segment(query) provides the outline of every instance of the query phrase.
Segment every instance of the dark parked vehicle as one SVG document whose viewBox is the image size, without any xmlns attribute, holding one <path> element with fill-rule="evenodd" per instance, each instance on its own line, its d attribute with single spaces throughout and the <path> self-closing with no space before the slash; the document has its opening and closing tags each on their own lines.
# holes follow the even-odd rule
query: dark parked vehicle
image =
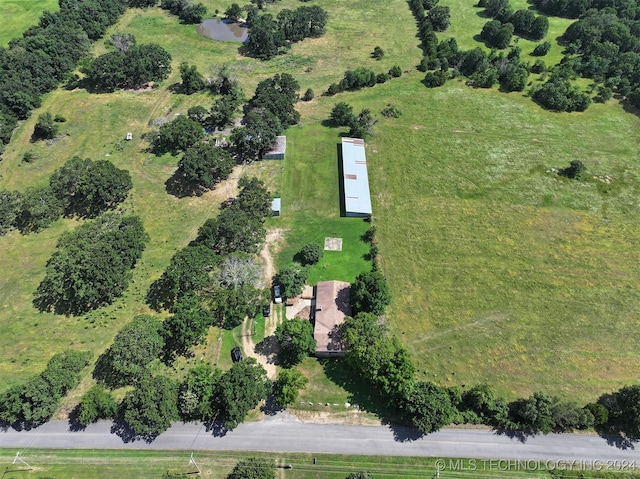
<svg viewBox="0 0 640 479">
<path fill-rule="evenodd" d="M 280 286 L 278 285 L 274 285 L 273 288 L 273 293 L 274 301 L 277 305 L 278 304 L 282 303 L 282 300 Z"/>
<path fill-rule="evenodd" d="M 233 362 L 239 362 L 243 359 L 241 351 L 239 347 L 234 347 L 231 351 L 231 357 Z"/>
<path fill-rule="evenodd" d="M 263 310 L 262 311 L 265 318 L 270 316 L 271 310 L 271 305 L 269 304 L 267 304 L 263 306 Z"/>
</svg>

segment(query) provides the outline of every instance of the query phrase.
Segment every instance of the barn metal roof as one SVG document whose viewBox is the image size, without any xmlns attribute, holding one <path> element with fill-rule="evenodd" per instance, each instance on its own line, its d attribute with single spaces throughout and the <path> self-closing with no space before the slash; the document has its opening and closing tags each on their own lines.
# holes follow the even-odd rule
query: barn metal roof
<svg viewBox="0 0 640 479">
<path fill-rule="evenodd" d="M 364 140 L 355 138 L 342 138 L 342 160 L 343 166 L 345 214 L 370 215 L 372 212 Z"/>
</svg>

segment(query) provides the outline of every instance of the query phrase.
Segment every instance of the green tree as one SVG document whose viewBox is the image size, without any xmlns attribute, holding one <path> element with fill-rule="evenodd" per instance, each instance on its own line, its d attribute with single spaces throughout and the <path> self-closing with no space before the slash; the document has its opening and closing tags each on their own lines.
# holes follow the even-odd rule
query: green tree
<svg viewBox="0 0 640 479">
<path fill-rule="evenodd" d="M 219 262 L 219 257 L 209 247 L 202 245 L 189 245 L 178 252 L 173 256 L 169 265 L 160 278 L 152 283 L 146 297 L 148 304 L 157 310 L 162 308 L 171 310 L 177 299 L 190 292 L 197 292 L 204 288 L 209 282 L 209 274 Z"/>
<path fill-rule="evenodd" d="M 242 10 L 240 6 L 236 3 L 233 3 L 225 10 L 224 15 L 231 20 L 236 21 L 242 16 Z"/>
<path fill-rule="evenodd" d="M 209 121 L 212 126 L 216 128 L 222 129 L 233 124 L 240 102 L 238 98 L 233 95 L 224 95 L 217 99 L 216 99 L 211 108 Z"/>
<path fill-rule="evenodd" d="M 16 220 L 16 225 L 22 233 L 37 232 L 47 227 L 62 216 L 64 209 L 62 203 L 53 192 L 50 187 L 43 187 L 37 188 L 29 187 L 22 195 L 21 209 Z"/>
<path fill-rule="evenodd" d="M 308 265 L 312 265 L 318 263 L 322 258 L 324 253 L 322 248 L 319 244 L 315 243 L 308 243 L 302 247 L 300 251 L 297 253 L 296 257 L 303 266 Z"/>
<path fill-rule="evenodd" d="M 283 409 L 296 402 L 299 390 L 305 388 L 309 380 L 297 369 L 281 369 L 278 375 L 278 378 L 274 386 L 274 394 L 277 402 Z"/>
<path fill-rule="evenodd" d="M 282 73 L 266 79 L 262 81 L 258 84 L 254 95 L 248 103 L 246 111 L 253 109 L 257 109 L 268 110 L 278 118 L 282 127 L 287 127 L 299 123 L 300 114 L 295 110 L 294 105 L 299 100 L 299 85 L 292 75 L 286 73 Z"/>
<path fill-rule="evenodd" d="M 251 217 L 260 221 L 264 221 L 267 217 L 271 216 L 271 196 L 269 192 L 265 187 L 264 182 L 254 177 L 249 178 L 247 175 L 241 177 L 238 183 L 240 190 L 236 200 L 237 206 Z"/>
<path fill-rule="evenodd" d="M 350 129 L 348 133 L 349 137 L 356 138 L 366 138 L 372 134 L 372 130 L 373 126 L 376 122 L 369 109 L 363 109 L 358 115 L 355 121 L 349 125 Z"/>
<path fill-rule="evenodd" d="M 330 114 L 330 120 L 333 126 L 348 126 L 352 124 L 357 120 L 353 112 L 353 107 L 348 104 L 344 102 L 340 102 L 335 104 Z"/>
<path fill-rule="evenodd" d="M 446 390 L 437 386 L 430 382 L 417 382 L 408 393 L 402 404 L 402 408 L 407 417 L 420 432 L 424 434 L 428 434 L 436 431 L 449 424 L 453 421 L 456 411 Z"/>
<path fill-rule="evenodd" d="M 275 461 L 268 459 L 252 458 L 248 458 L 238 462 L 226 479 L 275 479 Z"/>
<path fill-rule="evenodd" d="M 613 417 L 614 422 L 619 424 L 620 429 L 630 440 L 640 440 L 640 386 L 636 385 L 626 386 L 615 393 L 615 402 L 617 408 Z"/>
<path fill-rule="evenodd" d="M 415 370 L 407 350 L 400 343 L 395 336 L 390 335 L 388 327 L 380 322 L 376 316 L 370 313 L 360 313 L 351 318 L 347 317 L 340 329 L 346 347 L 345 362 L 355 373 L 374 386 L 381 393 L 391 398 L 403 397 L 413 384 L 413 378 Z"/>
<path fill-rule="evenodd" d="M 201 342 L 204 338 L 208 329 L 213 323 L 213 317 L 210 311 L 202 305 L 199 298 L 193 294 L 188 294 L 181 297 L 175 304 L 172 315 L 163 322 L 163 333 L 165 344 L 164 360 L 168 362 L 176 355 L 186 355 L 190 347 Z"/>
<path fill-rule="evenodd" d="M 287 45 L 284 33 L 278 26 L 278 24 L 270 14 L 257 16 L 251 23 L 248 37 L 247 50 L 250 55 L 262 60 L 268 60 L 274 57 Z"/>
<path fill-rule="evenodd" d="M 233 365 L 220 379 L 216 401 L 216 405 L 226 428 L 233 429 L 244 420 L 246 414 L 266 398 L 271 388 L 271 384 L 263 367 L 257 363 L 254 358 L 248 358 Z"/>
<path fill-rule="evenodd" d="M 198 142 L 204 135 L 202 127 L 199 123 L 190 119 L 185 115 L 179 115 L 176 119 L 161 126 L 159 130 L 158 134 L 153 143 L 154 150 L 159 153 L 170 152 L 174 154 L 180 151 L 184 151 Z"/>
<path fill-rule="evenodd" d="M 204 244 L 220 255 L 226 255 L 237 252 L 243 252 L 251 254 L 257 254 L 266 236 L 265 230 L 261 221 L 256 219 L 235 204 L 223 210 L 217 219 L 210 219 L 200 228 L 196 244 Z"/>
<path fill-rule="evenodd" d="M 376 46 L 373 51 L 371 55 L 371 57 L 375 59 L 376 60 L 381 60 L 384 56 L 384 51 L 380 46 Z"/>
<path fill-rule="evenodd" d="M 581 179 L 586 172 L 586 168 L 583 163 L 579 160 L 572 160 L 569 166 L 565 168 L 559 170 L 559 175 L 572 179 Z"/>
<path fill-rule="evenodd" d="M 314 91 L 310 88 L 308 88 L 305 92 L 303 96 L 302 95 L 302 100 L 306 102 L 313 100 L 314 96 L 315 96 Z"/>
<path fill-rule="evenodd" d="M 240 159 L 245 162 L 250 162 L 261 157 L 265 153 L 271 149 L 276 142 L 277 137 L 282 130 L 282 125 L 276 115 L 269 110 L 261 108 L 253 108 L 245 115 L 245 126 L 234 128 L 230 136 L 230 141 L 233 146 L 236 153 Z"/>
<path fill-rule="evenodd" d="M 275 283 L 281 286 L 281 294 L 286 298 L 292 298 L 298 295 L 302 290 L 308 277 L 309 271 L 308 267 L 305 267 L 295 264 L 287 268 L 282 269 L 276 274 Z"/>
<path fill-rule="evenodd" d="M 299 363 L 306 357 L 314 353 L 316 348 L 316 341 L 313 334 L 313 327 L 310 321 L 298 318 L 295 318 L 290 320 L 286 320 L 278 325 L 275 332 L 275 336 L 280 346 L 279 358 L 282 365 L 287 368 L 292 367 Z"/>
<path fill-rule="evenodd" d="M 16 226 L 17 220 L 21 211 L 22 197 L 18 191 L 0 190 L 0 236 L 4 235 L 9 231 Z"/>
<path fill-rule="evenodd" d="M 116 336 L 112 345 L 99 360 L 94 371 L 94 377 L 110 387 L 114 388 L 135 383 L 148 373 L 147 367 L 154 359 L 158 358 L 163 349 L 164 341 L 161 333 L 163 325 L 158 318 L 150 315 L 138 315 L 122 328 Z"/>
<path fill-rule="evenodd" d="M 362 312 L 369 312 L 379 316 L 384 314 L 386 307 L 391 302 L 391 294 L 385 277 L 379 271 L 372 271 L 370 272 L 363 272 L 359 274 L 351 285 L 350 290 L 350 300 L 352 309 L 355 314 Z"/>
<path fill-rule="evenodd" d="M 268 296 L 265 290 L 259 289 L 250 284 L 243 284 L 233 287 L 222 287 L 214 288 L 210 291 L 211 295 L 207 299 L 215 310 L 217 318 L 216 324 L 221 327 L 227 329 L 232 329 L 240 325 L 246 317 L 253 317 L 264 303 L 268 300 Z"/>
<path fill-rule="evenodd" d="M 541 392 L 536 392 L 528 398 L 516 400 L 509 404 L 509 416 L 511 421 L 516 428 L 530 432 L 535 433 L 541 432 L 545 434 L 552 432 L 554 425 L 552 406 L 557 400 L 546 394 Z"/>
<path fill-rule="evenodd" d="M 205 125 L 208 119 L 208 111 L 204 106 L 198 105 L 188 109 L 187 114 L 188 118 L 192 120 L 197 122 L 202 125 Z"/>
<path fill-rule="evenodd" d="M 41 311 L 53 310 L 60 314 L 81 314 L 110 303 L 122 294 L 127 287 L 131 278 L 131 270 L 142 253 L 149 239 L 139 217 L 105 213 L 96 219 L 84 223 L 71 232 L 62 235 L 57 244 L 57 250 L 47 263 L 45 277 L 36 290 L 34 304 Z"/>
<path fill-rule="evenodd" d="M 112 394 L 101 386 L 96 385 L 84 394 L 78 406 L 78 414 L 77 419 L 79 424 L 86 425 L 93 423 L 100 419 L 114 418 L 117 413 L 118 405 Z"/>
<path fill-rule="evenodd" d="M 94 217 L 109 209 L 113 208 L 124 201 L 133 186 L 131 178 L 128 171 L 116 168 L 111 162 L 104 160 L 93 161 L 89 159 L 82 159 L 76 156 L 69 160 L 61 167 L 54 171 L 48 181 L 53 192 L 63 203 L 66 215 L 77 215 L 83 217 Z"/>
<path fill-rule="evenodd" d="M 219 369 L 214 370 L 208 363 L 202 362 L 189 370 L 187 375 L 179 388 L 178 403 L 178 407 L 181 417 L 185 420 L 209 420 L 213 417 L 212 402 L 217 384 L 222 373 Z"/>
<path fill-rule="evenodd" d="M 189 66 L 187 62 L 182 62 L 179 68 L 181 76 L 181 92 L 187 95 L 189 95 L 205 89 L 205 82 L 203 76 L 197 71 L 197 67 L 194 65 Z"/>
<path fill-rule="evenodd" d="M 430 22 L 432 26 L 434 31 L 439 32 L 443 32 L 449 27 L 450 23 L 450 11 L 449 7 L 445 6 L 434 6 L 427 14 L 426 18 Z"/>
<path fill-rule="evenodd" d="M 32 135 L 32 141 L 43 140 L 48 139 L 52 139 L 56 137 L 58 133 L 58 125 L 54 121 L 52 116 L 50 112 L 46 112 L 39 115 L 36 123 L 34 127 L 34 131 Z"/>
<path fill-rule="evenodd" d="M 204 143 L 197 143 L 188 149 L 178 163 L 178 169 L 176 174 L 181 176 L 187 181 L 196 185 L 204 190 L 209 190 L 214 188 L 216 184 L 226 179 L 232 171 L 235 163 L 230 154 L 225 150 L 212 144 Z"/>
<path fill-rule="evenodd" d="M 537 45 L 536 46 L 532 53 L 533 56 L 544 56 L 549 52 L 551 48 L 551 44 L 548 40 Z"/>
<path fill-rule="evenodd" d="M 134 391 L 127 393 L 122 403 L 122 417 L 124 421 L 136 435 L 152 438 L 162 433 L 170 427 L 171 422 L 179 418 L 177 407 L 177 400 L 178 384 L 163 376 L 152 377 L 148 376 L 141 380 L 138 386 Z"/>
</svg>

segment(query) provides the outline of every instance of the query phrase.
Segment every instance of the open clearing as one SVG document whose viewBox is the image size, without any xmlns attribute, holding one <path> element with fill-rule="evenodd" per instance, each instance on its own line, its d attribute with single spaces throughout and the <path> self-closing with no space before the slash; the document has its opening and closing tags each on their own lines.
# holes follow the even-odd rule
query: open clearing
<svg viewBox="0 0 640 479">
<path fill-rule="evenodd" d="M 386 318 L 414 356 L 421 377 L 445 385 L 469 385 L 488 381 L 509 398 L 541 390 L 583 402 L 640 378 L 640 351 L 637 335 L 640 313 L 638 150 L 640 120 L 613 102 L 592 105 L 586 113 L 558 114 L 542 110 L 522 94 L 470 89 L 457 80 L 432 91 L 419 84 L 423 75 L 414 71 L 374 88 L 329 98 L 318 95 L 350 68 L 364 65 L 382 73 L 395 64 L 412 71 L 420 59 L 415 23 L 404 0 L 339 2 L 318 0 L 331 16 L 325 36 L 294 45 L 290 52 L 265 63 L 239 56 L 237 44 L 212 42 L 159 9 L 129 10 L 107 36 L 117 30 L 134 34 L 139 43 L 158 42 L 173 55 L 174 74 L 155 91 L 93 95 L 81 90 L 58 90 L 44 97 L 43 106 L 18 128 L 0 163 L 0 188 L 19 189 L 44 184 L 51 173 L 73 155 L 101 159 L 108 155 L 116 166 L 130 170 L 135 186 L 125 208 L 141 216 L 151 239 L 125 296 L 108 307 L 78 318 L 36 313 L 30 302 L 59 236 L 77 222 L 63 219 L 41 233 L 24 236 L 14 232 L 0 238 L 0 383 L 3 390 L 41 371 L 52 354 L 69 347 L 92 350 L 96 359 L 121 327 L 136 314 L 148 312 L 143 299 L 150 283 L 160 275 L 174 253 L 194 238 L 198 227 L 218 210 L 222 196 L 215 192 L 196 198 L 176 198 L 165 193 L 164 182 L 171 176 L 178 157 L 151 158 L 141 137 L 151 119 L 185 112 L 191 106 L 213 102 L 205 93 L 188 97 L 171 93 L 167 87 L 180 81 L 177 67 L 182 60 L 196 65 L 202 73 L 228 62 L 249 96 L 259 80 L 280 72 L 292 73 L 304 91 L 311 86 L 318 96 L 311 102 L 299 104 L 302 123 L 289 129 L 287 160 L 257 163 L 244 170 L 261 178 L 282 198 L 282 217 L 267 220 L 267 227 L 286 229 L 286 242 L 277 255 L 277 264 L 284 267 L 304 244 L 331 236 L 343 238 L 342 252 L 327 252 L 311 272 L 310 282 L 327 279 L 351 280 L 367 267 L 367 245 L 360 240 L 369 225 L 361 220 L 340 218 L 336 150 L 342 130 L 320 125 L 337 101 L 347 101 L 358 111 L 369 107 L 379 120 L 367 149 L 375 223 L 378 229 L 381 265 L 395 298 Z M 453 9 L 451 33 L 465 49 L 478 45 L 473 39 L 485 21 L 467 1 L 440 0 Z M 353 397 L 315 361 L 307 360 L 302 368 L 326 387 L 303 392 L 302 401 L 343 403 Z M 69 118 L 60 128 L 70 135 L 50 146 L 28 143 L 36 119 L 45 110 Z M 196 356 L 228 366 L 230 348 L 239 343 L 241 331 L 213 331 Z M 582 159 L 591 174 L 614 177 L 612 183 L 562 181 L 547 170 L 565 166 L 573 159 Z M 550 39 L 555 43 L 550 58 L 559 59 L 561 50 L 555 41 L 568 22 L 552 18 Z M 378 112 L 391 102 L 404 111 L 400 119 L 384 119 Z M 65 403 L 70 406 L 92 382 L 87 378 Z M 380 63 L 368 58 L 376 44 L 387 52 Z M 282 0 L 271 11 L 299 6 L 296 0 Z M 35 152 L 37 160 L 27 165 L 20 160 L 27 151 Z M 225 10 L 227 2 L 207 1 L 209 8 Z M 105 52 L 105 41 L 98 41 L 94 51 Z M 133 131 L 134 141 L 123 142 L 126 131 Z M 524 54 L 534 43 L 521 41 Z M 525 6 L 524 0 L 511 1 L 514 7 Z"/>
</svg>

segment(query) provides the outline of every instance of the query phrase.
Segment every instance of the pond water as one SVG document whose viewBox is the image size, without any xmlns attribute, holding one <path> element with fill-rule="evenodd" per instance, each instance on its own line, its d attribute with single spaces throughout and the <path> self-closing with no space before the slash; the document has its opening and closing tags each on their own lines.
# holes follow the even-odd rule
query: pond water
<svg viewBox="0 0 640 479">
<path fill-rule="evenodd" d="M 248 40 L 248 27 L 243 24 L 224 19 L 215 18 L 217 19 L 208 19 L 204 21 L 196 27 L 197 33 L 212 39 L 220 41 L 236 41 L 246 43 Z"/>
</svg>

